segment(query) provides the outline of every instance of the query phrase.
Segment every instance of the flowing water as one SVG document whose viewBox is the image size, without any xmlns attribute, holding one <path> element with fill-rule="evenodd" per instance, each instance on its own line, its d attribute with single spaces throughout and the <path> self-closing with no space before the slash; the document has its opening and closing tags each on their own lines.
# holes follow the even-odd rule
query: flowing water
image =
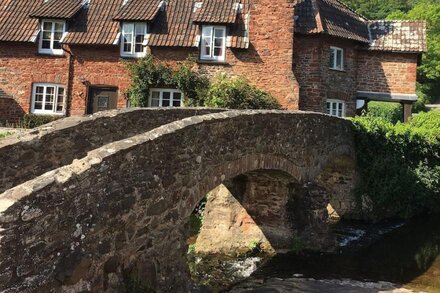
<svg viewBox="0 0 440 293">
<path fill-rule="evenodd" d="M 371 225 L 359 223 L 340 223 L 334 227 L 339 239 L 339 251 L 332 253 L 308 252 L 281 254 L 269 259 L 255 257 L 238 259 L 199 258 L 197 265 L 192 267 L 198 281 L 206 285 L 215 291 L 228 290 L 235 292 L 393 292 L 419 292 L 440 293 L 440 215 L 435 217 L 414 219 L 406 223 L 398 221 Z"/>
</svg>

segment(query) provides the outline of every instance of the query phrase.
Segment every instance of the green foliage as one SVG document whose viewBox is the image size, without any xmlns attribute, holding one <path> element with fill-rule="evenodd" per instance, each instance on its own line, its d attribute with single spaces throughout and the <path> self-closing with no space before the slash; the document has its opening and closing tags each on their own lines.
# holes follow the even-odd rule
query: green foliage
<svg viewBox="0 0 440 293">
<path fill-rule="evenodd" d="M 25 114 L 21 120 L 17 123 L 11 126 L 15 128 L 21 128 L 30 129 L 35 128 L 62 118 L 63 117 L 57 116 L 45 115 Z"/>
<path fill-rule="evenodd" d="M 405 11 L 409 10 L 412 6 L 411 1 L 405 0 L 342 0 L 344 2 L 359 13 L 370 19 L 383 19 L 387 17 L 391 13 L 397 11 Z"/>
<path fill-rule="evenodd" d="M 398 103 L 382 102 L 378 102 L 372 101 L 368 103 L 368 109 L 367 116 L 378 117 L 382 118 L 387 121 L 394 124 L 402 120 L 403 116 L 403 107 Z"/>
<path fill-rule="evenodd" d="M 432 111 L 420 113 L 416 115 L 413 116 L 410 122 L 411 126 L 415 127 L 416 128 L 420 128 L 431 129 L 435 131 L 438 128 L 440 132 L 440 111 L 436 110 L 432 110 Z"/>
<path fill-rule="evenodd" d="M 194 254 L 196 250 L 196 244 L 190 244 L 188 247 L 187 255 L 188 254 Z"/>
<path fill-rule="evenodd" d="M 210 87 L 205 105 L 212 107 L 217 107 L 233 109 L 281 109 L 280 105 L 274 97 L 263 91 L 249 84 L 246 79 L 239 77 L 230 78 L 225 75 L 220 75 L 214 83 Z"/>
<path fill-rule="evenodd" d="M 256 255 L 262 252 L 262 250 L 261 243 L 258 241 L 254 241 L 256 240 L 250 242 L 248 246 L 249 250 L 249 255 Z"/>
<path fill-rule="evenodd" d="M 1 132 L 0 135 L 0 139 L 4 138 L 12 134 L 9 132 Z"/>
<path fill-rule="evenodd" d="M 439 121 L 437 114 L 427 114 L 428 118 L 422 114 L 411 124 L 398 123 L 394 125 L 382 118 L 377 118 L 369 116 L 359 117 L 352 119 L 355 132 L 357 158 L 360 169 L 362 181 L 357 190 L 360 199 L 364 195 L 368 195 L 372 201 L 374 214 L 379 217 L 393 215 L 397 215 L 405 217 L 413 215 L 426 210 L 433 211 L 440 211 L 440 128 L 426 127 L 422 124 L 425 120 L 430 122 L 430 125 L 438 125 Z"/>
<path fill-rule="evenodd" d="M 131 62 L 126 64 L 131 76 L 131 85 L 127 92 L 132 106 L 147 106 L 151 88 L 176 88 L 182 91 L 184 95 L 186 105 L 195 106 L 203 105 L 206 89 L 209 83 L 207 78 L 202 76 L 193 70 L 194 62 L 189 59 L 182 63 L 176 68 L 167 65 L 154 59 L 151 54 L 133 63 Z"/>
</svg>

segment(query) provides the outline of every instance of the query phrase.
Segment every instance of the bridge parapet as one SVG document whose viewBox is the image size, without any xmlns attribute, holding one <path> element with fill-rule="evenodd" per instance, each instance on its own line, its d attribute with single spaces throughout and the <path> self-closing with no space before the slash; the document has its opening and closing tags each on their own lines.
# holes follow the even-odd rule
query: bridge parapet
<svg viewBox="0 0 440 293">
<path fill-rule="evenodd" d="M 90 116 L 80 117 L 74 117 L 58 120 L 38 128 L 27 134 L 14 136 L 0 141 L 0 161 L 2 165 L 0 172 L 0 193 L 8 189 L 42 174 L 62 166 L 69 164 L 75 159 L 85 158 L 87 152 L 109 143 L 136 135 L 171 122 L 192 116 L 225 111 L 221 109 L 197 108 L 132 108 L 128 109 L 101 112 Z"/>
<path fill-rule="evenodd" d="M 258 170 L 280 170 L 295 179 L 300 185 L 318 181 L 323 172 L 338 158 L 347 157 L 354 161 L 354 145 L 350 122 L 316 113 L 273 111 L 229 111 L 190 117 L 164 125 L 143 133 L 110 143 L 88 152 L 85 157 L 51 171 L 0 194 L 0 265 L 0 289 L 10 292 L 63 290 L 77 292 L 88 290 L 102 292 L 116 289 L 123 276 L 129 275 L 145 281 L 153 289 L 160 292 L 188 292 L 190 280 L 185 255 L 187 251 L 185 225 L 196 204 L 211 190 L 220 184 L 239 175 Z M 345 183 L 346 193 L 350 193 L 354 185 Z M 345 170 L 336 170 L 342 174 Z"/>
</svg>

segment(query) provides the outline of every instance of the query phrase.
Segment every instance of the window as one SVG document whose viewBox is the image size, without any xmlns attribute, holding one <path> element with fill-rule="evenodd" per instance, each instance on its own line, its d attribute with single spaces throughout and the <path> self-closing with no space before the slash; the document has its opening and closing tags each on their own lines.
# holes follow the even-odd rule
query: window
<svg viewBox="0 0 440 293">
<path fill-rule="evenodd" d="M 181 107 L 183 104 L 183 94 L 179 90 L 173 89 L 151 89 L 150 92 L 149 106 L 152 107 Z"/>
<path fill-rule="evenodd" d="M 147 23 L 123 23 L 122 27 L 121 56 L 126 57 L 145 57 L 145 47 L 143 43 L 146 38 L 147 34 Z"/>
<path fill-rule="evenodd" d="M 327 114 L 338 117 L 345 117 L 345 104 L 343 101 L 339 100 L 327 100 L 326 106 L 327 108 Z"/>
<path fill-rule="evenodd" d="M 343 49 L 335 47 L 331 47 L 330 66 L 330 68 L 336 70 L 340 70 L 340 71 L 344 70 L 344 54 Z"/>
<path fill-rule="evenodd" d="M 220 61 L 225 61 L 226 41 L 226 28 L 222 26 L 203 26 L 202 29 L 201 50 L 200 57 L 201 60 Z"/>
<path fill-rule="evenodd" d="M 63 86 L 54 84 L 42 84 L 38 83 L 33 85 L 32 103 L 31 112 L 35 114 L 64 115 L 65 88 Z"/>
<path fill-rule="evenodd" d="M 66 31 L 66 25 L 64 21 L 56 21 L 44 20 L 41 24 L 41 34 L 39 40 L 39 53 L 46 54 L 59 55 L 63 55 L 63 53 L 61 41 Z"/>
</svg>

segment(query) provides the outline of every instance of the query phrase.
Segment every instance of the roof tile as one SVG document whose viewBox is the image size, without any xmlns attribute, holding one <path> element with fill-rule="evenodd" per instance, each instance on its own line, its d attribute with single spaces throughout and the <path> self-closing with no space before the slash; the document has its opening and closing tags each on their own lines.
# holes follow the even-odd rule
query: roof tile
<svg viewBox="0 0 440 293">
<path fill-rule="evenodd" d="M 113 19 L 121 21 L 121 20 L 136 21 L 152 21 L 157 15 L 161 9 L 161 5 L 165 5 L 165 3 L 160 0 L 130 0 L 126 4 L 122 6 L 122 7 Z"/>
<path fill-rule="evenodd" d="M 369 21 L 369 29 L 371 37 L 371 42 L 369 48 L 371 50 L 393 51 L 404 52 L 426 52 L 427 48 L 426 39 L 426 22 L 422 21 L 398 21 L 378 20 L 378 21 Z"/>
<path fill-rule="evenodd" d="M 240 2 L 239 0 L 214 0 L 199 2 L 202 7 L 195 9 L 193 18 L 192 18 L 194 22 L 204 23 L 227 24 L 232 24 L 236 22 L 237 16 L 237 9 Z"/>
<path fill-rule="evenodd" d="M 42 4 L 44 0 L 0 0 L 0 41 L 8 41 L 27 42 L 32 41 L 32 39 L 39 27 L 37 19 L 33 19 L 29 17 L 30 12 L 34 10 Z"/>
<path fill-rule="evenodd" d="M 83 0 L 50 0 L 45 2 L 39 7 L 35 10 L 31 12 L 30 16 L 36 18 L 50 18 L 65 19 L 69 19 L 75 16 L 79 12 L 83 5 Z"/>
</svg>

